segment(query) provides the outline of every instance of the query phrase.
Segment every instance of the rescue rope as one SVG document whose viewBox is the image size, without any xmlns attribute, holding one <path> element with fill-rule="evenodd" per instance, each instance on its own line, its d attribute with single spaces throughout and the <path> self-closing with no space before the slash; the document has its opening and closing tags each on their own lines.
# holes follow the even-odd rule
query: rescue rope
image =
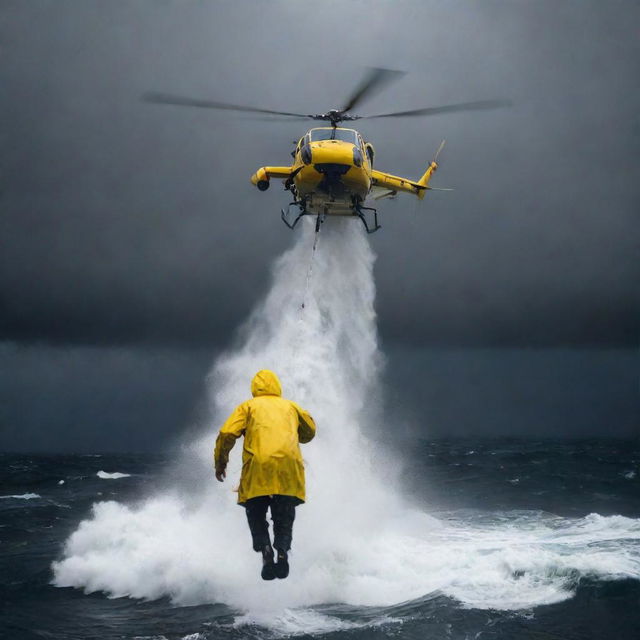
<svg viewBox="0 0 640 640">
<path fill-rule="evenodd" d="M 292 348 L 291 356 L 294 367 L 297 368 L 301 346 L 304 342 L 305 332 L 305 324 L 304 320 L 305 308 L 309 291 L 311 279 L 313 272 L 314 259 L 318 242 L 319 228 L 316 228 L 313 246 L 307 270 L 305 287 L 302 302 L 297 312 L 297 337 L 291 342 Z"/>
<path fill-rule="evenodd" d="M 305 330 L 304 314 L 310 287 L 311 280 L 313 273 L 314 260 L 318 244 L 320 226 L 317 222 L 315 232 L 313 246 L 307 270 L 305 286 L 302 303 L 298 309 L 298 316 L 297 320 L 298 326 L 298 335 L 292 344 L 292 361 L 297 365 L 301 346 L 304 342 Z"/>
<path fill-rule="evenodd" d="M 318 241 L 319 237 L 319 225 L 316 228 L 313 246 L 310 260 L 307 272 L 306 279 L 305 289 L 301 306 L 301 309 L 305 309 L 305 306 L 310 285 L 310 283 L 313 271 L 313 265 Z"/>
</svg>

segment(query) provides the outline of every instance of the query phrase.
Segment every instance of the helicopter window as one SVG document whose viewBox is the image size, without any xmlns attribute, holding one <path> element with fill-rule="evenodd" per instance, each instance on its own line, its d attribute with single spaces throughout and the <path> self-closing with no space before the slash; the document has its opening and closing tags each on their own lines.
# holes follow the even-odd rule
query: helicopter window
<svg viewBox="0 0 640 640">
<path fill-rule="evenodd" d="M 311 141 L 331 140 L 334 139 L 348 142 L 357 145 L 356 131 L 355 130 L 335 128 L 337 129 L 329 128 L 323 128 L 319 129 L 315 129 L 311 130 Z"/>
</svg>

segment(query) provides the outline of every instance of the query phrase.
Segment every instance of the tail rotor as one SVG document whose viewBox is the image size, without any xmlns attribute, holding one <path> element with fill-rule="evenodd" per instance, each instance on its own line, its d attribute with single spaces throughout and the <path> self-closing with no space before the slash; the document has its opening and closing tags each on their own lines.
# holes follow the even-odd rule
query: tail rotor
<svg viewBox="0 0 640 640">
<path fill-rule="evenodd" d="M 437 160 L 439 155 L 443 149 L 447 140 L 443 139 L 439 146 L 433 159 L 433 162 L 437 163 Z"/>
<path fill-rule="evenodd" d="M 437 161 L 439 156 L 445 145 L 446 141 L 443 139 L 439 146 L 431 163 L 430 168 L 432 173 L 436 171 L 438 167 Z M 424 187 L 428 190 L 447 191 L 453 191 L 453 188 L 448 188 L 434 187 L 429 185 L 429 186 Z"/>
</svg>

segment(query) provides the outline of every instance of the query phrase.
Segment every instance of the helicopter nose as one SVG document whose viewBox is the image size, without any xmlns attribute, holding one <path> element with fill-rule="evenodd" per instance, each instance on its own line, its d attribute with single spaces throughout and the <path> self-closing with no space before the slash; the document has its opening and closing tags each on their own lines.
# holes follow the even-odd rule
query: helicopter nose
<svg viewBox="0 0 640 640">
<path fill-rule="evenodd" d="M 314 148 L 312 157 L 314 165 L 321 164 L 338 164 L 352 166 L 361 166 L 362 162 L 362 156 L 359 151 L 355 146 L 338 141 L 326 141 L 320 146 Z"/>
<path fill-rule="evenodd" d="M 313 166 L 318 172 L 327 176 L 327 178 L 334 180 L 347 173 L 352 166 L 347 164 L 333 163 L 317 163 Z"/>
</svg>

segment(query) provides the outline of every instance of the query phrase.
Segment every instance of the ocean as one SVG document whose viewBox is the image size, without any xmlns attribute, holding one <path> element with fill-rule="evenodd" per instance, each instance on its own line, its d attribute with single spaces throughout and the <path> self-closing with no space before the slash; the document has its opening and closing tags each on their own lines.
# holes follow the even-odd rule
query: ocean
<svg viewBox="0 0 640 640">
<path fill-rule="evenodd" d="M 271 286 L 225 353 L 217 358 L 207 378 L 208 416 L 179 437 L 171 455 L 1 456 L 0 533 L 2 608 L 0 635 L 13 640 L 50 639 L 211 640 L 221 638 L 441 638 L 466 639 L 637 638 L 640 627 L 640 454 L 638 443 L 603 440 L 576 442 L 498 440 L 430 441 L 428 424 L 394 430 L 381 405 L 384 358 L 378 342 L 373 269 L 375 256 L 360 225 L 348 220 L 327 220 L 314 253 L 313 222 L 306 220 L 291 247 L 273 265 Z M 278 372 L 284 394 L 310 411 L 318 427 L 316 438 L 303 446 L 308 501 L 297 509 L 289 578 L 266 583 L 260 579 L 260 557 L 251 550 L 247 523 L 234 493 L 241 471 L 240 446 L 231 453 L 226 483 L 216 483 L 211 466 L 215 429 L 248 394 L 251 377 L 264 368 Z M 417 435 L 400 443 L 392 436 L 413 431 Z"/>
<path fill-rule="evenodd" d="M 163 577 L 166 592 L 136 594 L 123 583 L 120 595 L 100 589 L 101 561 L 97 545 L 92 548 L 96 585 L 86 579 L 75 588 L 62 586 L 52 565 L 71 553 L 64 548 L 73 532 L 81 531 L 96 504 L 141 505 L 175 474 L 175 457 L 151 455 L 0 455 L 0 578 L 1 600 L 0 637 L 10 639 L 99 639 L 211 640 L 219 638 L 416 638 L 488 639 L 507 638 L 636 639 L 640 625 L 640 449 L 638 441 L 593 440 L 576 442 L 499 440 L 415 440 L 394 453 L 404 459 L 404 486 L 410 503 L 439 522 L 427 524 L 421 545 L 404 547 L 403 580 L 418 584 L 414 597 L 391 602 L 395 593 L 394 580 L 383 580 L 390 557 L 373 546 L 369 565 L 348 569 L 352 560 L 345 556 L 326 567 L 325 582 L 346 580 L 345 573 L 361 571 L 357 585 L 366 604 L 357 605 L 357 588 L 346 603 L 329 598 L 291 607 L 272 605 L 272 611 L 246 609 L 220 601 L 180 604 Z M 303 551 L 307 543 L 301 527 L 313 503 L 313 495 L 298 511 L 291 562 L 293 581 L 309 573 Z M 248 578 L 258 591 L 278 590 L 284 583 L 260 583 L 260 557 L 251 550 L 248 528 L 241 539 L 242 557 L 227 559 L 251 566 Z M 199 538 L 182 540 L 181 554 L 200 556 Z M 232 504 L 231 515 L 244 527 L 244 510 Z M 139 582 L 159 580 L 140 565 Z M 152 532 L 147 548 L 142 544 L 135 553 L 155 553 Z M 103 546 L 122 544 L 105 530 Z M 372 532 L 363 529 L 360 544 L 367 548 Z M 347 504 L 359 497 L 344 495 L 335 498 Z M 159 521 L 154 526 L 172 528 L 173 523 Z M 432 574 L 415 575 L 430 565 Z M 208 480 L 213 488 L 217 483 L 211 474 Z M 189 581 L 188 574 L 173 579 Z"/>
</svg>

